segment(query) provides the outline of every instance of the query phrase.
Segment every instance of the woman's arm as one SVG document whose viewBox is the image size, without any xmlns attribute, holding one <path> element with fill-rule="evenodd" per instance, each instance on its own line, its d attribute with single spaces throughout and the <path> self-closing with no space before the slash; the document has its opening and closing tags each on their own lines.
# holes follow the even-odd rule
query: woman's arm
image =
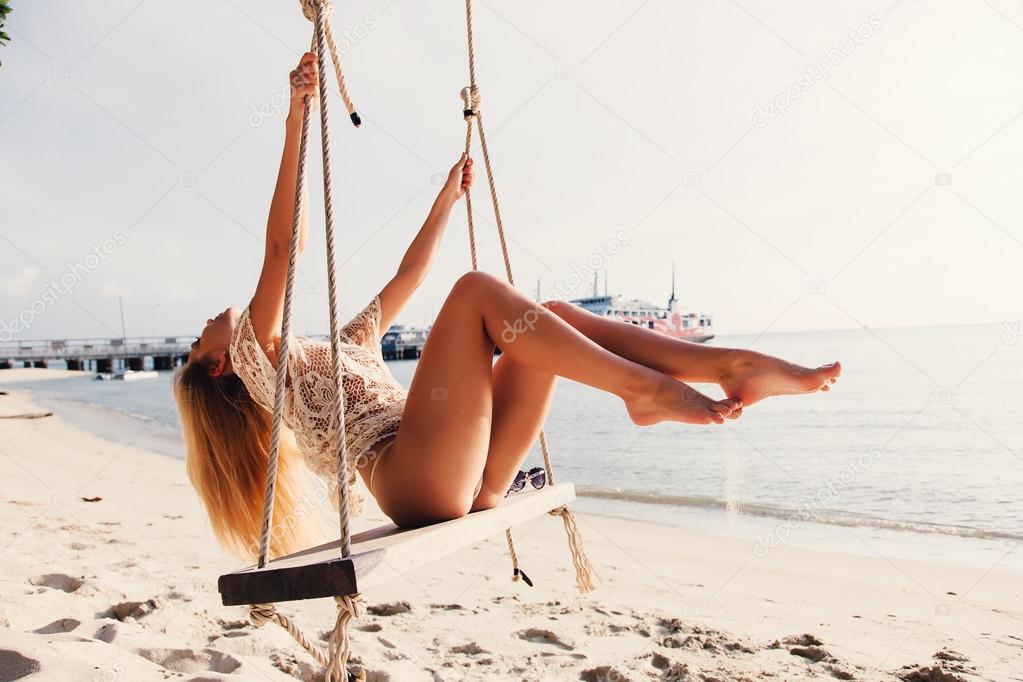
<svg viewBox="0 0 1023 682">
<path fill-rule="evenodd" d="M 381 308 L 380 330 L 384 331 L 390 326 L 429 272 L 453 206 L 456 202 L 473 183 L 473 161 L 464 154 L 450 171 L 447 181 L 435 201 L 423 225 L 407 250 L 394 276 L 380 292 Z"/>
<path fill-rule="evenodd" d="M 295 70 L 291 72 L 291 103 L 286 122 L 286 136 L 277 181 L 269 212 L 265 243 L 265 251 L 261 274 L 249 310 L 255 336 L 264 350 L 271 350 L 276 347 L 280 337 L 296 192 L 301 132 L 304 114 L 304 98 L 308 95 L 315 99 L 317 95 L 317 69 L 315 57 L 312 53 L 306 53 Z M 307 209 L 301 214 L 298 253 L 304 249 L 307 229 Z M 267 357 L 276 365 L 276 353 L 270 352 Z"/>
</svg>

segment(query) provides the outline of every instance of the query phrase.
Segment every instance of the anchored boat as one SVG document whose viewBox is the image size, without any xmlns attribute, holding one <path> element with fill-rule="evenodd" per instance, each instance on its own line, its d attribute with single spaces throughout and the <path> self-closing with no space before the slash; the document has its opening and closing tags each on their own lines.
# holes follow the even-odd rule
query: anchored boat
<svg viewBox="0 0 1023 682">
<path fill-rule="evenodd" d="M 706 342 L 714 337 L 712 315 L 683 310 L 679 304 L 675 294 L 675 277 L 673 268 L 671 292 L 667 307 L 660 307 L 655 304 L 637 299 L 627 299 L 620 295 L 608 295 L 605 276 L 605 295 L 598 295 L 596 274 L 594 278 L 594 291 L 592 296 L 584 298 L 574 299 L 570 302 L 598 315 L 620 320 L 624 323 L 647 327 L 672 337 L 694 342 Z"/>
</svg>

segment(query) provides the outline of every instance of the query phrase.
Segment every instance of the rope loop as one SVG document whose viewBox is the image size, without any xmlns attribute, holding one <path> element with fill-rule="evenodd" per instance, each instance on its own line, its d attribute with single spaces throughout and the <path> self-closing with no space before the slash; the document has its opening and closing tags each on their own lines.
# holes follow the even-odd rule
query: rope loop
<svg viewBox="0 0 1023 682">
<path fill-rule="evenodd" d="M 317 9 L 320 5 L 327 14 L 332 10 L 332 0 L 299 0 L 303 14 L 307 20 L 314 22 L 316 21 L 317 13 Z"/>
<path fill-rule="evenodd" d="M 481 95 L 477 86 L 471 85 L 463 88 L 460 93 L 463 103 L 463 115 L 465 120 L 469 120 L 478 114 L 481 102 Z"/>
<path fill-rule="evenodd" d="M 312 42 L 311 51 L 321 53 L 325 50 L 329 54 L 334 70 L 340 95 L 352 122 L 355 127 L 361 127 L 361 119 L 351 99 L 343 71 L 338 50 L 329 18 L 332 8 L 332 0 L 299 0 L 304 16 L 315 25 L 319 26 L 319 15 L 322 11 L 323 19 L 322 25 L 323 37 L 322 43 L 315 34 Z M 325 98 L 325 93 L 321 92 L 321 98 Z M 321 91 L 326 90 L 321 86 Z"/>
<path fill-rule="evenodd" d="M 312 642 L 301 629 L 296 626 L 289 618 L 277 611 L 275 605 L 271 604 L 256 604 L 250 605 L 250 620 L 254 626 L 260 627 L 268 622 L 274 622 L 291 635 L 294 640 L 322 666 L 327 667 L 328 659 L 321 649 Z"/>
<path fill-rule="evenodd" d="M 276 608 L 274 604 L 252 604 L 250 607 L 249 620 L 254 627 L 259 628 L 269 622 L 273 621 L 277 614 Z"/>
</svg>

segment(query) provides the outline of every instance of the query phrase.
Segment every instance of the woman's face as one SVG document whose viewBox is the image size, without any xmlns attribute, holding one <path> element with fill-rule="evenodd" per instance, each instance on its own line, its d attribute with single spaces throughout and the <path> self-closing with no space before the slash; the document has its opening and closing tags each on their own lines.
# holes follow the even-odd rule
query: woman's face
<svg viewBox="0 0 1023 682">
<path fill-rule="evenodd" d="M 192 345 L 189 360 L 202 357 L 214 352 L 222 351 L 226 353 L 230 345 L 232 335 L 241 313 L 237 308 L 229 307 L 214 317 L 207 320 L 206 325 L 197 339 Z"/>
</svg>

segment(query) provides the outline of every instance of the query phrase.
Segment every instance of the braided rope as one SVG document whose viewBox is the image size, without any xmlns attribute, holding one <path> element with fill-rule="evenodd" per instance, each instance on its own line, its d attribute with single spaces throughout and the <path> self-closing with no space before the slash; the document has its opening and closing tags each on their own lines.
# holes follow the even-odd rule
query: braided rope
<svg viewBox="0 0 1023 682">
<path fill-rule="evenodd" d="M 510 527 L 505 532 L 508 549 L 513 569 L 512 581 L 515 582 L 519 581 L 521 570 L 519 566 L 518 556 L 515 547 Z"/>
<path fill-rule="evenodd" d="M 351 620 L 362 616 L 365 612 L 365 602 L 361 594 L 335 597 L 336 606 L 338 613 L 334 628 L 331 633 L 328 646 L 330 657 L 326 667 L 325 682 L 347 682 L 346 672 L 349 658 L 351 641 L 348 627 Z"/>
<path fill-rule="evenodd" d="M 267 622 L 273 621 L 287 631 L 295 640 L 301 646 L 322 666 L 326 668 L 328 664 L 328 659 L 321 649 L 311 642 L 306 636 L 289 618 L 278 612 L 274 604 L 252 604 L 250 608 L 250 621 L 256 628 L 261 627 Z"/>
<path fill-rule="evenodd" d="M 543 457 L 547 483 L 549 485 L 554 486 L 555 482 L 550 450 L 547 441 L 545 432 L 542 429 L 539 436 L 541 451 Z"/>
<path fill-rule="evenodd" d="M 461 94 L 463 101 L 463 116 L 466 123 L 466 130 L 464 152 L 467 159 L 470 155 L 472 136 L 472 123 L 479 104 L 479 95 L 477 90 L 473 99 L 471 87 L 462 88 Z M 478 264 L 477 249 L 471 196 L 471 192 L 467 187 L 464 194 L 467 216 L 468 233 L 472 270 L 478 270 Z"/>
<path fill-rule="evenodd" d="M 346 81 L 341 64 L 340 57 L 334 38 L 331 23 L 327 20 L 324 30 L 326 42 L 333 65 L 340 95 L 351 120 L 356 127 L 361 126 L 361 119 L 354 106 L 349 94 Z M 322 7 L 324 14 L 329 16 L 332 10 L 332 0 L 299 0 L 302 7 L 303 14 L 307 19 L 315 24 L 318 13 L 318 7 Z M 314 34 L 314 49 L 316 39 Z"/>
<path fill-rule="evenodd" d="M 317 56 L 320 99 L 321 146 L 322 152 L 328 287 L 332 357 L 332 371 L 335 388 L 333 408 L 338 427 L 339 466 L 338 475 L 339 503 L 339 521 L 341 529 L 341 557 L 351 556 L 351 541 L 349 498 L 349 478 L 344 425 L 344 393 L 340 352 L 340 327 L 338 320 L 335 247 L 330 159 L 330 144 L 325 55 L 330 52 L 342 97 L 354 125 L 361 123 L 349 97 L 327 15 L 331 8 L 331 0 L 300 0 L 304 15 L 314 22 L 313 50 Z M 260 569 L 267 564 L 279 460 L 279 452 L 289 350 L 291 310 L 301 221 L 304 209 L 303 190 L 306 175 L 311 97 L 306 96 L 304 106 L 296 189 L 286 284 L 271 433 L 271 447 L 268 462 L 259 558 Z M 318 647 L 288 618 L 278 612 L 274 604 L 255 604 L 250 606 L 250 619 L 258 628 L 271 620 L 284 629 L 324 668 L 326 682 L 347 682 L 351 643 L 348 627 L 352 619 L 363 615 L 365 604 L 361 594 L 335 596 L 338 616 L 330 636 L 327 655 Z M 366 679 L 362 670 L 356 679 Z"/>
<path fill-rule="evenodd" d="M 563 522 L 567 536 L 571 555 L 576 574 L 576 582 L 580 593 L 584 594 L 595 590 L 598 582 L 598 578 L 594 568 L 585 552 L 581 534 L 574 516 L 566 504 L 548 513 L 555 516 L 560 516 Z"/>
<path fill-rule="evenodd" d="M 301 219 L 304 211 L 303 189 L 305 185 L 308 150 L 309 120 L 311 109 L 311 98 L 307 96 L 304 101 L 304 110 L 302 126 L 294 208 L 290 242 L 283 314 L 282 319 L 280 349 L 277 369 L 275 395 L 264 501 L 264 511 L 261 533 L 258 565 L 261 569 L 267 564 L 268 558 L 278 470 L 282 420 L 289 352 L 291 313 Z"/>
<path fill-rule="evenodd" d="M 329 24 L 327 17 L 330 0 L 320 0 L 319 10 L 316 15 L 315 30 L 317 51 L 319 86 L 321 94 L 320 112 L 325 221 L 329 313 L 332 356 L 332 371 L 335 388 L 333 408 L 335 420 L 338 426 L 338 459 L 339 521 L 341 529 L 341 556 L 346 559 L 351 553 L 351 539 L 349 498 L 350 490 L 344 418 L 345 395 L 342 378 L 341 343 L 336 276 L 336 254 L 330 152 L 330 137 L 326 89 L 325 56 L 328 46 Z M 326 669 L 325 682 L 347 682 L 347 667 L 351 642 L 348 627 L 351 620 L 363 614 L 364 604 L 361 594 L 335 596 L 338 615 L 329 642 L 330 657 Z M 336 68 L 340 78 L 340 62 L 335 62 Z M 331 44 L 331 51 L 336 61 L 336 51 Z M 357 126 L 357 116 L 350 110 Z M 345 97 L 342 79 L 342 96 Z"/>
<path fill-rule="evenodd" d="M 481 108 L 481 97 L 476 78 L 476 73 L 472 10 L 472 0 L 465 0 L 469 75 L 470 85 L 460 91 L 464 106 L 463 115 L 467 125 L 465 151 L 468 156 L 471 143 L 473 119 L 475 121 L 482 152 L 501 250 L 508 282 L 514 287 L 514 279 L 486 136 Z M 580 531 L 572 513 L 565 505 L 549 512 L 562 517 L 575 570 L 577 586 L 582 594 L 595 590 L 597 579 L 593 566 L 585 552 Z M 468 188 L 465 193 L 471 257 L 473 270 L 477 270 L 476 244 L 470 193 Z M 552 461 L 544 429 L 540 430 L 539 437 L 548 484 L 555 485 Z M 513 567 L 513 580 L 517 580 L 521 573 L 510 529 L 506 529 L 506 538 Z"/>
<path fill-rule="evenodd" d="M 341 557 L 348 557 L 351 553 L 348 464 L 345 450 L 344 393 L 342 379 L 341 344 L 336 276 L 335 239 L 330 152 L 330 136 L 328 114 L 328 98 L 321 93 L 320 113 L 327 266 L 329 320 L 332 354 L 332 377 L 335 387 L 333 410 L 338 429 L 339 464 L 338 471 L 339 505 L 339 521 L 341 529 Z M 327 22 L 325 11 L 320 11 L 315 24 L 317 46 L 318 72 L 320 92 L 326 93 L 325 57 L 326 49 L 325 29 Z M 329 3 L 325 2 L 324 10 Z"/>
</svg>

